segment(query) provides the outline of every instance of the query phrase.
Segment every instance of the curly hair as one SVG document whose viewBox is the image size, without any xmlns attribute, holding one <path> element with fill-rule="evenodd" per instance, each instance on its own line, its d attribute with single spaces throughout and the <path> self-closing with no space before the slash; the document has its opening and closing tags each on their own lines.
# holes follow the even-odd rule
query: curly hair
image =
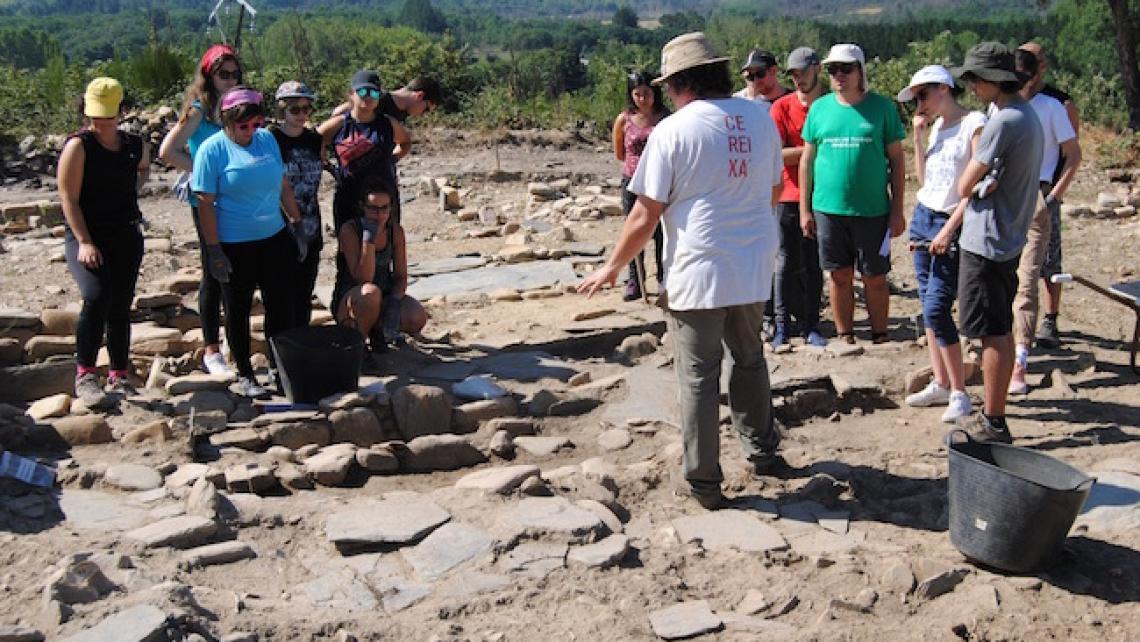
<svg viewBox="0 0 1140 642">
<path fill-rule="evenodd" d="M 195 101 L 201 102 L 204 117 L 210 121 L 218 121 L 217 108 L 220 100 L 220 96 L 212 81 L 212 76 L 228 61 L 237 65 L 240 73 L 242 69 L 242 65 L 235 55 L 225 54 L 218 57 L 209 68 L 208 73 L 204 74 L 201 68 L 196 68 L 193 80 L 187 90 L 182 108 L 181 123 L 186 120 Z"/>
</svg>

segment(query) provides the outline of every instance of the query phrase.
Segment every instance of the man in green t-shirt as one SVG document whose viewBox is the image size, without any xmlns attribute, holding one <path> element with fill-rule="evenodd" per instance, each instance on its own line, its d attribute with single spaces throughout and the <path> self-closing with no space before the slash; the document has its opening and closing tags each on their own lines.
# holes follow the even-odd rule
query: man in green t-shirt
<svg viewBox="0 0 1140 642">
<path fill-rule="evenodd" d="M 821 267 L 830 273 L 829 294 L 838 337 L 853 345 L 854 275 L 857 268 L 864 285 L 873 343 L 888 342 L 889 293 L 886 278 L 890 268 L 890 238 L 900 236 L 906 227 L 903 212 L 905 161 L 901 143 L 906 134 L 893 102 L 867 89 L 863 51 L 855 44 L 836 44 L 823 62 L 830 77 L 832 93 L 813 102 L 803 129 L 804 148 L 799 166 L 801 226 L 806 237 L 817 238 Z"/>
</svg>

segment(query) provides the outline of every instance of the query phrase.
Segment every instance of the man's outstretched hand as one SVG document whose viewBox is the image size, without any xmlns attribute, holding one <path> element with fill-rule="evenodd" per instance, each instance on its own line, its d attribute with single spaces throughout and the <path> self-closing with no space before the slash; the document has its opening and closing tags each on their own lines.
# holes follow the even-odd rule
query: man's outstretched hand
<svg viewBox="0 0 1140 642">
<path fill-rule="evenodd" d="M 577 292 L 586 294 L 588 298 L 605 285 L 612 285 L 616 283 L 619 270 L 607 263 L 583 280 L 577 287 Z"/>
</svg>

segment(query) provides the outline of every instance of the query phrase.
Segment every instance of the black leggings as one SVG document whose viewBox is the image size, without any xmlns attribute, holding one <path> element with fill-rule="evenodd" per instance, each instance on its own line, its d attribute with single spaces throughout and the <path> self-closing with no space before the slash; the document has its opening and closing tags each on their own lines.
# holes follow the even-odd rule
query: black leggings
<svg viewBox="0 0 1140 642">
<path fill-rule="evenodd" d="M 665 276 L 665 272 L 663 264 L 663 228 L 659 222 L 653 231 L 655 261 L 657 270 L 656 275 L 658 283 L 663 283 Z M 621 195 L 624 214 L 628 217 L 637 199 L 637 195 L 628 191 L 627 186 L 630 180 L 628 177 L 623 177 L 621 184 Z M 629 263 L 629 279 L 634 282 L 638 282 L 636 260 Z M 644 266 L 644 250 L 639 254 Z M 647 272 L 645 276 L 648 280 L 648 267 L 643 269 Z"/>
<path fill-rule="evenodd" d="M 312 298 L 318 274 L 321 247 L 323 243 L 320 239 L 314 239 L 309 245 L 305 261 L 297 264 L 297 274 L 295 283 L 292 287 L 295 296 L 293 305 L 294 319 L 293 326 L 308 326 L 311 320 L 312 306 Z"/>
<path fill-rule="evenodd" d="M 88 368 L 95 367 L 98 351 L 103 341 L 105 330 L 111 370 L 127 370 L 129 363 L 130 331 L 130 313 L 143 253 L 143 237 L 137 224 L 104 228 L 89 228 L 89 234 L 102 255 L 102 266 L 92 269 L 80 264 L 78 260 L 79 243 L 68 229 L 65 240 L 65 254 L 69 270 L 76 282 L 83 298 L 83 305 L 77 321 L 76 340 L 78 365 Z"/>
<path fill-rule="evenodd" d="M 265 311 L 265 334 L 268 339 L 295 325 L 293 279 L 296 262 L 295 241 L 284 228 L 272 237 L 255 241 L 236 243 L 222 243 L 221 247 L 231 263 L 232 271 L 228 283 L 221 284 L 221 291 L 226 310 L 225 329 L 234 362 L 241 376 L 253 378 L 254 374 L 251 362 L 251 341 L 250 318 L 254 291 L 260 288 Z M 268 357 L 273 361 L 272 349 Z"/>
<path fill-rule="evenodd" d="M 192 206 L 191 211 L 199 242 L 202 273 L 199 288 L 199 312 L 204 341 L 205 345 L 216 345 L 220 342 L 221 308 L 222 302 L 221 285 L 215 278 L 211 276 L 207 268 L 206 243 L 202 233 L 197 206 Z"/>
</svg>

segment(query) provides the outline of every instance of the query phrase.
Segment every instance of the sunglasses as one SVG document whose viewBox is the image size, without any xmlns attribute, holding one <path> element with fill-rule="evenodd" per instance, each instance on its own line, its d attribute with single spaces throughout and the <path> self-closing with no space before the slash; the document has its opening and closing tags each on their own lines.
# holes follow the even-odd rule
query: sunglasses
<svg viewBox="0 0 1140 642">
<path fill-rule="evenodd" d="M 265 121 L 263 117 L 258 116 L 239 122 L 234 125 L 236 131 L 243 133 L 253 130 L 255 130 L 263 126 Z"/>
<path fill-rule="evenodd" d="M 219 69 L 214 75 L 219 79 L 224 81 L 235 80 L 240 81 L 242 77 L 242 73 L 240 70 L 232 71 L 224 69 Z"/>
<path fill-rule="evenodd" d="M 382 213 L 389 212 L 391 208 L 390 204 L 379 206 L 368 204 L 361 204 L 361 208 L 365 213 L 378 215 Z"/>
<path fill-rule="evenodd" d="M 934 88 L 928 86 L 914 93 L 914 95 L 916 102 L 922 102 L 926 100 L 934 90 Z"/>
<path fill-rule="evenodd" d="M 856 63 L 835 63 L 827 65 L 826 70 L 829 75 L 844 74 L 849 74 L 853 72 L 856 67 Z"/>
<path fill-rule="evenodd" d="M 381 90 L 365 87 L 361 87 L 356 90 L 356 94 L 361 98 L 368 98 L 378 100 L 381 94 Z"/>
<path fill-rule="evenodd" d="M 755 72 L 748 72 L 744 75 L 745 79 L 749 81 L 753 81 L 764 77 L 768 75 L 770 69 L 766 68 L 762 70 Z"/>
<path fill-rule="evenodd" d="M 294 105 L 296 106 L 290 106 L 286 108 L 286 113 L 293 115 L 306 115 L 311 114 L 314 110 L 311 105 L 304 105 L 300 106 Z"/>
</svg>

